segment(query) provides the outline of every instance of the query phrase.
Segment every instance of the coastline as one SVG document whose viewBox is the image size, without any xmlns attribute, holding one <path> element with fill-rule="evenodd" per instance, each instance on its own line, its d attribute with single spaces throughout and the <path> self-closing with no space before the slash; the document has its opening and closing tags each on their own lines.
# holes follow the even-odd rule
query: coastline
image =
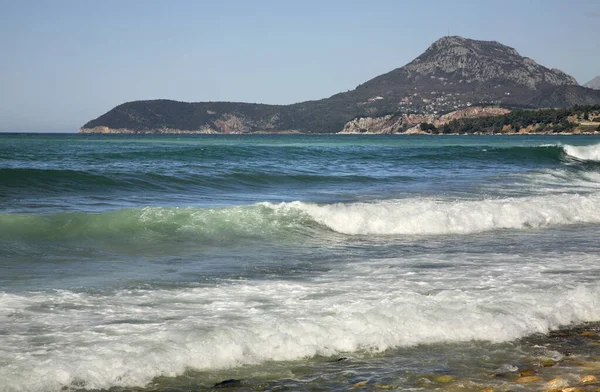
<svg viewBox="0 0 600 392">
<path fill-rule="evenodd" d="M 152 129 L 140 131 L 123 128 L 116 129 L 105 127 L 98 127 L 94 128 L 82 128 L 76 133 L 83 134 L 92 134 L 96 135 L 107 134 L 113 135 L 117 134 L 136 135 L 234 135 L 238 136 L 243 135 L 363 135 L 367 136 L 386 135 L 409 136 L 538 136 L 545 136 L 558 135 L 562 136 L 583 135 L 600 135 L 599 131 L 571 132 L 507 132 L 487 133 L 483 132 L 463 133 L 433 133 L 421 131 L 385 133 L 381 132 L 349 132 L 323 133 L 303 132 L 296 130 L 268 131 L 242 132 L 219 132 L 212 130 L 191 130 L 169 129 Z"/>
<path fill-rule="evenodd" d="M 510 353 L 504 353 L 505 357 L 501 358 L 493 354 L 488 355 L 471 353 L 467 344 L 440 343 L 428 345 L 430 350 L 437 353 L 438 359 L 445 363 L 437 369 L 406 369 L 384 374 L 374 374 L 355 372 L 355 367 L 380 366 L 384 362 L 394 362 L 397 356 L 411 353 L 418 348 L 410 347 L 392 349 L 387 355 L 369 357 L 355 356 L 351 353 L 343 357 L 335 356 L 330 358 L 320 357 L 308 359 L 304 364 L 306 372 L 297 375 L 298 379 L 312 379 L 314 371 L 325 371 L 320 376 L 320 380 L 328 380 L 328 386 L 337 390 L 372 391 L 397 390 L 502 392 L 515 391 L 576 392 L 597 392 L 600 388 L 600 321 L 566 326 L 541 334 L 533 334 L 508 343 L 490 344 L 488 350 L 491 354 L 496 350 L 503 351 L 498 346 L 510 347 Z M 191 389 L 208 390 L 230 386 L 235 387 L 245 387 L 249 390 L 280 389 L 303 390 L 301 382 L 288 378 L 269 380 L 260 377 L 260 365 L 249 369 L 236 368 L 214 373 L 203 372 L 193 373 L 187 379 L 177 378 Z"/>
</svg>

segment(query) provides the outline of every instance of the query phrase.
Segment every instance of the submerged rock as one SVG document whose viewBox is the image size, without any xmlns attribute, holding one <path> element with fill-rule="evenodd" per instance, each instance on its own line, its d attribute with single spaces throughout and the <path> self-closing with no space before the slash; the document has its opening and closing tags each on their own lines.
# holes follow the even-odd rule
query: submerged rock
<svg viewBox="0 0 600 392">
<path fill-rule="evenodd" d="M 544 380 L 541 377 L 537 376 L 522 376 L 515 381 L 518 383 L 526 383 L 539 382 Z"/>
<path fill-rule="evenodd" d="M 596 376 L 592 375 L 586 375 L 581 378 L 580 381 L 581 384 L 594 383 L 598 382 L 598 380 Z"/>
<path fill-rule="evenodd" d="M 237 379 L 228 379 L 215 384 L 214 385 L 213 387 L 217 388 L 221 388 L 238 387 L 241 385 L 241 380 Z"/>
<path fill-rule="evenodd" d="M 440 383 L 448 383 L 456 380 L 456 377 L 448 375 L 440 375 L 438 376 L 434 376 L 432 377 L 433 381 Z"/>
<path fill-rule="evenodd" d="M 568 388 L 563 388 L 561 392 L 582 392 L 582 389 L 577 387 L 566 387 Z"/>
<path fill-rule="evenodd" d="M 599 335 L 596 332 L 592 331 L 586 331 L 579 333 L 579 336 L 586 337 L 596 337 Z"/>
<path fill-rule="evenodd" d="M 543 367 L 551 367 L 559 363 L 559 361 L 549 358 L 541 358 L 540 361 L 540 366 Z"/>
<path fill-rule="evenodd" d="M 531 376 L 535 375 L 535 370 L 529 368 L 527 369 L 521 369 L 519 373 L 521 377 L 524 377 Z"/>
<path fill-rule="evenodd" d="M 548 390 L 559 390 L 563 388 L 568 386 L 569 384 L 564 378 L 560 377 L 556 377 L 550 381 L 545 385 Z"/>
</svg>

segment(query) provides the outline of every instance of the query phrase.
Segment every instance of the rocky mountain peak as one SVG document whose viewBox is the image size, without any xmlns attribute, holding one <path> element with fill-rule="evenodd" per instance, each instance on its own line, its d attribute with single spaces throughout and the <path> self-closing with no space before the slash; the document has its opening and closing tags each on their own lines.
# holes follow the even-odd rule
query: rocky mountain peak
<svg viewBox="0 0 600 392">
<path fill-rule="evenodd" d="M 475 55 L 512 56 L 520 56 L 518 52 L 513 48 L 502 44 L 496 41 L 485 41 L 469 39 L 458 36 L 446 36 L 437 40 L 431 44 L 424 54 L 428 52 L 445 51 L 449 53 L 470 53 Z"/>
<path fill-rule="evenodd" d="M 576 79 L 556 69 L 549 69 L 538 64 L 532 59 L 521 56 L 515 49 L 495 41 L 486 41 L 474 40 L 456 36 L 447 36 L 436 41 L 421 55 L 405 66 L 405 69 L 415 76 L 437 78 L 463 83 L 500 81 L 526 87 L 532 90 L 547 86 L 572 85 L 577 85 Z"/>
<path fill-rule="evenodd" d="M 595 78 L 583 85 L 585 87 L 597 90 L 600 90 L 600 76 L 595 77 Z"/>
</svg>

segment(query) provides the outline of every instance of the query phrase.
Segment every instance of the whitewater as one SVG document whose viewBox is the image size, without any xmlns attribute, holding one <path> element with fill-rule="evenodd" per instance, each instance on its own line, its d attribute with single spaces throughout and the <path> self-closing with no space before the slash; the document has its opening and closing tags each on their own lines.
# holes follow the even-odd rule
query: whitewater
<svg viewBox="0 0 600 392">
<path fill-rule="evenodd" d="M 114 136 L 66 135 L 0 135 L 0 391 L 127 390 L 210 390 L 225 379 L 246 390 L 345 390 L 363 382 L 403 389 L 426 390 L 440 387 L 422 380 L 434 374 L 468 379 L 481 389 L 490 380 L 484 373 L 512 369 L 541 358 L 563 359 L 568 354 L 527 341 L 548 336 L 560 329 L 600 322 L 600 139 L 593 136 L 454 137 L 342 136 Z"/>
</svg>

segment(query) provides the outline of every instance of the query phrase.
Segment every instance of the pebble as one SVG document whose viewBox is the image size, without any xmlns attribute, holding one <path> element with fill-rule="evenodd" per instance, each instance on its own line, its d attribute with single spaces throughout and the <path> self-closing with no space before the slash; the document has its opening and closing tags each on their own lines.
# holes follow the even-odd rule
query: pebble
<svg viewBox="0 0 600 392">
<path fill-rule="evenodd" d="M 540 365 L 543 367 L 551 367 L 557 364 L 559 362 L 557 361 L 552 359 L 546 358 L 544 358 L 540 360 Z"/>
<path fill-rule="evenodd" d="M 519 371 L 521 377 L 524 377 L 531 376 L 535 375 L 535 371 L 532 369 L 523 369 Z"/>
<path fill-rule="evenodd" d="M 539 382 L 543 380 L 541 377 L 537 376 L 522 376 L 515 381 L 518 383 L 522 383 Z"/>
<path fill-rule="evenodd" d="M 564 379 L 561 377 L 557 377 L 546 383 L 546 387 L 550 390 L 554 390 L 561 389 L 568 386 L 568 382 Z"/>
<path fill-rule="evenodd" d="M 580 379 L 580 382 L 581 384 L 592 383 L 598 382 L 598 380 L 596 376 L 592 375 L 586 375 Z"/>
</svg>

